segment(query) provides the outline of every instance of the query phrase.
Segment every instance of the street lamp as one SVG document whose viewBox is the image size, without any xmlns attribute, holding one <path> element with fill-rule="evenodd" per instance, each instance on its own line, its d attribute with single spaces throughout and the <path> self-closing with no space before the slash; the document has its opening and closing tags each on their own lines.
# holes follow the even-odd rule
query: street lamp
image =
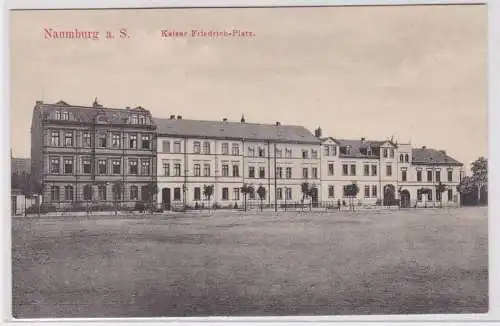
<svg viewBox="0 0 500 326">
<path fill-rule="evenodd" d="M 183 201 L 184 211 L 186 207 L 186 192 L 187 188 L 185 182 L 182 187 L 183 193 Z"/>
</svg>

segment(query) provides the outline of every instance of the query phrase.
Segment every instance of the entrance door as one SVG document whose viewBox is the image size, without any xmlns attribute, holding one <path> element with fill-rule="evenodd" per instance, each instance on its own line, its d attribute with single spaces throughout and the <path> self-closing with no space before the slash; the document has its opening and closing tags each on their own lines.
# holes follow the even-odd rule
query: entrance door
<svg viewBox="0 0 500 326">
<path fill-rule="evenodd" d="M 410 195 L 408 190 L 403 190 L 400 195 L 401 197 L 401 208 L 409 208 L 410 206 Z"/>
<path fill-rule="evenodd" d="M 384 192 L 383 205 L 386 206 L 390 206 L 395 205 L 395 189 L 394 185 L 390 184 L 384 187 Z"/>
<path fill-rule="evenodd" d="M 170 210 L 171 202 L 171 193 L 170 188 L 163 188 L 162 191 L 162 205 L 163 209 L 168 210 Z"/>
</svg>

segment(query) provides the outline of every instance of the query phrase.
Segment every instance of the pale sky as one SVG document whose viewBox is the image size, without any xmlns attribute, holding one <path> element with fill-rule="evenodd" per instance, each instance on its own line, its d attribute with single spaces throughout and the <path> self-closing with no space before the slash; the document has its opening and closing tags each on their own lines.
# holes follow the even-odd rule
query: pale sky
<svg viewBox="0 0 500 326">
<path fill-rule="evenodd" d="M 55 102 L 62 100 L 75 105 L 91 105 L 96 96 L 104 106 L 121 108 L 140 105 L 151 111 L 155 117 L 167 117 L 171 114 L 182 115 L 184 119 L 231 120 L 238 121 L 243 113 L 249 122 L 303 125 L 312 131 L 320 125 L 324 136 L 381 140 L 394 136 L 399 142 L 445 150 L 468 167 L 470 162 L 481 156 L 487 156 L 487 8 L 480 5 L 286 8 L 97 10 L 53 11 L 19 11 L 11 13 L 11 84 L 11 142 L 14 157 L 29 157 L 31 116 L 35 101 Z M 91 30 L 106 31 L 127 28 L 130 38 L 109 40 L 44 40 L 43 28 Z M 159 32 L 163 29 L 191 32 L 191 29 L 246 30 L 255 33 L 254 37 L 217 39 L 188 37 L 162 39 Z"/>
</svg>

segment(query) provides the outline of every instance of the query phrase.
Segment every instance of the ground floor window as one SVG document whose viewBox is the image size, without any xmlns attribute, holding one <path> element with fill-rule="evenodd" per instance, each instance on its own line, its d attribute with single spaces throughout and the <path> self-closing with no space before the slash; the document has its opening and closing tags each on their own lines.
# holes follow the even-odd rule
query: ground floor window
<svg viewBox="0 0 500 326">
<path fill-rule="evenodd" d="M 366 198 L 370 197 L 370 188 L 369 186 L 365 186 L 364 189 L 364 197 Z"/>
<path fill-rule="evenodd" d="M 282 188 L 277 188 L 276 199 L 278 200 L 282 200 L 283 198 Z"/>
<path fill-rule="evenodd" d="M 375 186 L 372 186 L 372 197 L 377 197 L 377 186 L 373 185 Z"/>
<path fill-rule="evenodd" d="M 201 200 L 201 188 L 199 187 L 195 187 L 194 190 L 194 200 L 197 201 Z"/>
<path fill-rule="evenodd" d="M 233 200 L 240 200 L 240 193 L 239 188 L 233 188 Z"/>
<path fill-rule="evenodd" d="M 330 198 L 334 198 L 334 187 L 335 186 L 331 185 L 329 186 L 328 187 L 328 197 Z"/>
<path fill-rule="evenodd" d="M 286 188 L 286 192 L 285 195 L 287 200 L 292 200 L 292 189 L 290 188 Z"/>
<path fill-rule="evenodd" d="M 138 200 L 138 187 L 134 185 L 133 184 L 130 188 L 130 200 Z"/>
<path fill-rule="evenodd" d="M 174 200 L 176 201 L 180 201 L 181 199 L 181 188 L 174 188 Z"/>
<path fill-rule="evenodd" d="M 417 201 L 421 202 L 422 200 L 422 195 L 420 191 L 418 191 L 417 194 Z"/>
<path fill-rule="evenodd" d="M 90 201 L 88 200 L 92 200 L 92 189 L 91 185 L 85 185 L 83 188 L 83 200 Z"/>
<path fill-rule="evenodd" d="M 102 200 L 103 201 L 107 199 L 106 188 L 106 186 L 104 185 L 99 185 L 98 188 L 98 200 Z"/>
<path fill-rule="evenodd" d="M 448 189 L 447 193 L 448 201 L 452 201 L 454 200 L 453 195 L 453 191 L 452 189 Z"/>
<path fill-rule="evenodd" d="M 51 201 L 59 201 L 60 199 L 60 187 L 58 186 L 52 186 L 51 189 Z"/>
<path fill-rule="evenodd" d="M 222 188 L 222 200 L 228 200 L 229 198 L 228 192 L 228 188 Z"/>
</svg>

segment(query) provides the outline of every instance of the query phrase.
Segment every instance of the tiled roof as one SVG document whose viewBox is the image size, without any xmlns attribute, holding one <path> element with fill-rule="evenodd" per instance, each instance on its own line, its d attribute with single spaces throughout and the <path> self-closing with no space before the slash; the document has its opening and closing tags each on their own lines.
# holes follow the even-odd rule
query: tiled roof
<svg viewBox="0 0 500 326">
<path fill-rule="evenodd" d="M 378 154 L 373 153 L 369 156 L 361 152 L 361 149 L 370 147 L 372 148 L 378 148 L 382 145 L 388 141 L 361 140 L 361 139 L 357 140 L 339 139 L 333 139 L 338 143 L 340 147 L 345 147 L 349 146 L 350 150 L 349 154 L 345 154 L 339 153 L 340 158 L 341 157 L 364 158 L 378 158 Z"/>
<path fill-rule="evenodd" d="M 443 151 L 427 148 L 413 148 L 412 151 L 412 164 L 435 164 L 458 165 L 464 165 L 453 158 L 449 156 Z"/>
<path fill-rule="evenodd" d="M 260 141 L 267 141 L 269 140 L 276 141 L 319 144 L 322 142 L 303 126 L 282 125 L 260 124 L 241 122 L 217 121 L 192 120 L 186 119 L 175 119 L 153 118 L 157 126 L 157 131 L 159 135 L 177 136 L 187 136 L 208 138 L 231 139 L 240 139 Z"/>
</svg>

